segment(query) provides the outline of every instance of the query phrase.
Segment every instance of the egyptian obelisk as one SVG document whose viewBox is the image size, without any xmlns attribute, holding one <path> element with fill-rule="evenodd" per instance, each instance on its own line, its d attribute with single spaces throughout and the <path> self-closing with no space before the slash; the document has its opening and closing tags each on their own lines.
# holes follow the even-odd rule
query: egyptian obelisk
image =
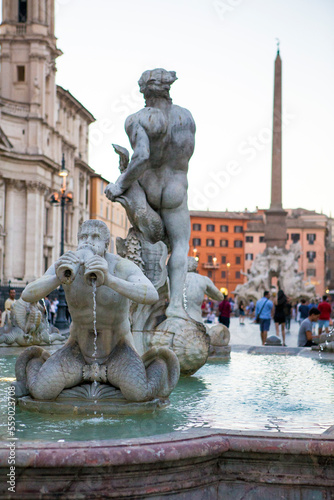
<svg viewBox="0 0 334 500">
<path fill-rule="evenodd" d="M 272 247 L 285 248 L 287 235 L 286 228 L 286 218 L 287 212 L 284 211 L 282 205 L 282 64 L 278 44 L 276 60 L 275 61 L 274 92 L 273 127 L 272 154 L 272 167 L 271 190 L 271 202 L 269 210 L 266 211 L 265 240 L 267 248 Z"/>
</svg>

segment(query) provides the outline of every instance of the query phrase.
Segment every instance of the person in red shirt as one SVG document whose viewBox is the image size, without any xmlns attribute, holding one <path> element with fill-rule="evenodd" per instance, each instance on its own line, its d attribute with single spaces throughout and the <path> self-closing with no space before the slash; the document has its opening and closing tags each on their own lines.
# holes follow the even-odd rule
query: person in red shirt
<svg viewBox="0 0 334 500">
<path fill-rule="evenodd" d="M 224 299 L 219 305 L 219 322 L 226 326 L 229 329 L 231 310 L 231 305 L 229 301 L 227 299 L 227 295 L 224 295 Z"/>
<path fill-rule="evenodd" d="M 318 323 L 319 331 L 318 330 L 319 336 L 322 332 L 322 329 L 325 328 L 325 332 L 328 333 L 329 329 L 329 325 L 331 313 L 331 305 L 328 303 L 326 294 L 325 296 L 324 294 L 323 299 L 323 300 L 318 306 L 319 312 L 320 310 L 320 315 Z"/>
</svg>

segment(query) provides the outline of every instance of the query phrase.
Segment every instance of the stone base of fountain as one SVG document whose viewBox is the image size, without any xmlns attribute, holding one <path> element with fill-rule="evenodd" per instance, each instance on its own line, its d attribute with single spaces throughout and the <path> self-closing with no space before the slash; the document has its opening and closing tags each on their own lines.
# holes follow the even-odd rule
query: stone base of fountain
<svg viewBox="0 0 334 500">
<path fill-rule="evenodd" d="M 106 384 L 93 383 L 91 384 L 86 384 L 62 391 L 56 400 L 36 400 L 29 396 L 25 396 L 17 398 L 17 402 L 20 408 L 31 412 L 47 414 L 93 415 L 102 414 L 107 416 L 131 415 L 151 412 L 165 407 L 169 405 L 169 399 L 164 399 L 156 398 L 150 401 L 140 402 L 134 402 L 126 400 L 119 389 Z"/>
</svg>

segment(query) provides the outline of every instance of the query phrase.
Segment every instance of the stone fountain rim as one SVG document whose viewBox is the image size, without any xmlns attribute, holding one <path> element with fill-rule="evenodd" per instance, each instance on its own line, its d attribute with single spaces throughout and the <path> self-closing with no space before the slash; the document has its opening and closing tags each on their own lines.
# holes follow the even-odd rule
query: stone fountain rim
<svg viewBox="0 0 334 500">
<path fill-rule="evenodd" d="M 172 433 L 141 438 L 112 440 L 69 441 L 61 442 L 39 441 L 16 441 L 16 466 L 33 468 L 58 467 L 76 467 L 84 465 L 90 467 L 168 462 L 177 460 L 198 459 L 220 455 L 229 452 L 280 454 L 314 455 L 326 457 L 332 457 L 334 453 L 334 434 L 314 434 L 282 433 L 274 434 L 270 432 L 242 431 L 223 429 L 216 430 L 176 431 Z M 8 467 L 8 441 L 0 441 L 0 467 Z"/>
</svg>

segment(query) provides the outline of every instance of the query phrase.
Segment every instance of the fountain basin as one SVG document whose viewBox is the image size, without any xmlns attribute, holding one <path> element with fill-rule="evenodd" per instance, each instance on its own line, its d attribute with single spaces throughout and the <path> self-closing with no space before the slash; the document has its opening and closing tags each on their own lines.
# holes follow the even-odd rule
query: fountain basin
<svg viewBox="0 0 334 500">
<path fill-rule="evenodd" d="M 64 499 L 93 498 L 146 498 L 155 499 L 168 498 L 184 500 L 205 499 L 248 499 L 291 498 L 299 500 L 329 499 L 334 487 L 334 441 L 330 436 L 300 435 L 271 435 L 267 433 L 239 432 L 224 430 L 202 430 L 198 431 L 179 432 L 142 439 L 54 443 L 28 442 L 16 442 L 16 493 L 8 493 L 5 478 L 0 485 L 1 498 L 37 499 L 43 494 L 42 499 L 60 498 Z M 0 463 L 2 475 L 7 472 L 8 447 L 3 444 L 0 448 Z"/>
<path fill-rule="evenodd" d="M 56 415 L 89 416 L 87 415 L 122 416 L 135 415 L 145 413 L 150 413 L 168 406 L 169 400 L 162 400 L 157 398 L 153 400 L 144 402 L 129 402 L 124 399 L 116 400 L 93 401 L 83 400 L 39 401 L 35 400 L 29 396 L 25 396 L 18 399 L 18 405 L 22 410 L 32 412 L 39 414 L 52 415 Z"/>
</svg>

